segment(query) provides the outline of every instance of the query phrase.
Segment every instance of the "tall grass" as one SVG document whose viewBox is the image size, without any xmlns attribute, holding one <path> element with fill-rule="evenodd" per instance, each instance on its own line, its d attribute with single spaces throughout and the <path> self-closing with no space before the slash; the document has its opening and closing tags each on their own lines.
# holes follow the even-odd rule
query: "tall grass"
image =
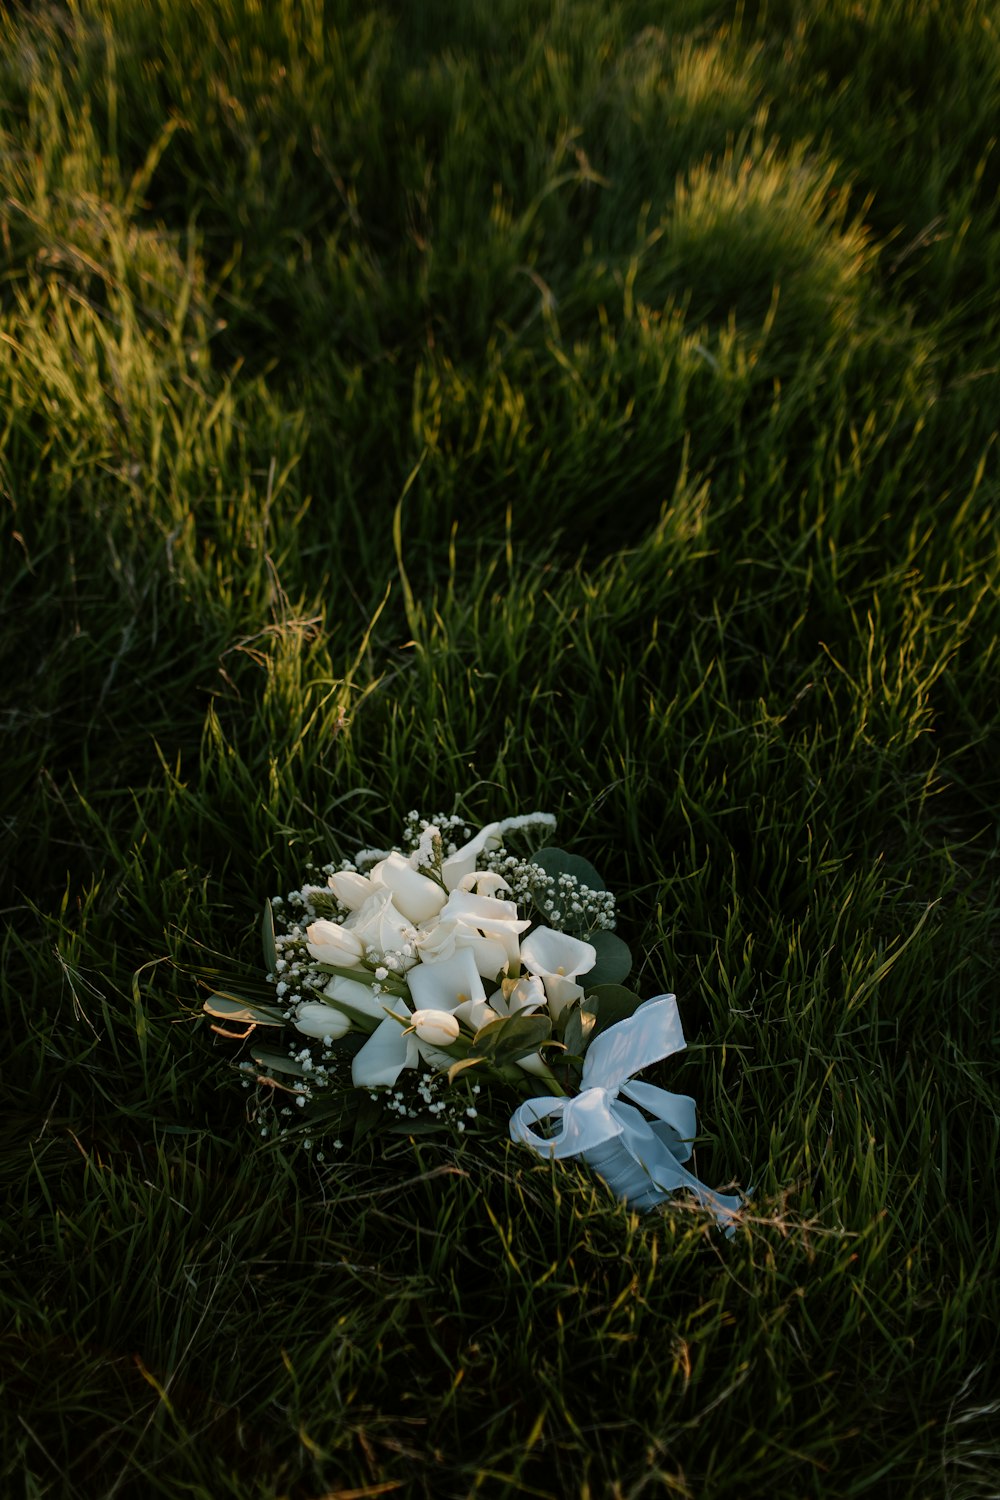
<svg viewBox="0 0 1000 1500">
<path fill-rule="evenodd" d="M 996 420 L 1000 345 L 995 120 L 1000 74 L 995 8 L 890 0 L 777 3 L 356 5 L 328 0 L 77 0 L 9 9 L 0 20 L 0 654 L 5 684 L 0 821 L 5 1017 L 2 1484 L 27 1500 L 54 1497 L 608 1496 L 993 1496 L 1000 1486 L 997 1368 L 998 585 Z M 699 1098 L 698 1174 L 752 1190 L 739 1235 L 724 1243 L 685 1202 L 638 1220 L 580 1171 L 539 1167 L 507 1145 L 503 1120 L 459 1141 L 398 1140 L 341 1152 L 267 1140 L 198 1015 L 201 974 L 259 975 L 259 903 L 300 883 L 306 864 L 395 838 L 406 810 L 458 806 L 482 820 L 539 805 L 559 815 L 561 838 L 609 874 L 644 994 L 678 991 L 690 1047 L 658 1076 Z"/>
</svg>

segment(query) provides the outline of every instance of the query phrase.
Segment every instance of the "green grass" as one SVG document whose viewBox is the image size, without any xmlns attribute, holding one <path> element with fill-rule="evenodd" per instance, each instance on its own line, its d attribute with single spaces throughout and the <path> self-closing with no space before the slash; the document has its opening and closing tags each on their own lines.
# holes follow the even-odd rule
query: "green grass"
<svg viewBox="0 0 1000 1500">
<path fill-rule="evenodd" d="M 776 0 L 767 4 L 585 0 L 364 6 L 342 0 L 80 0 L 9 8 L 0 22 L 0 671 L 5 1126 L 0 1156 L 8 1199 L 0 1263 L 3 1492 L 28 1499 L 435 1497 L 990 1497 L 1000 1490 L 997 984 L 1000 778 L 996 410 L 1000 409 L 999 14 L 986 0 Z M 690 1047 L 655 1075 L 699 1099 L 698 1175 L 754 1190 L 744 1225 L 727 1243 L 685 1202 L 640 1221 L 573 1167 L 554 1173 L 506 1144 L 504 1124 L 454 1143 L 399 1140 L 340 1154 L 266 1142 L 198 1009 L 207 970 L 257 975 L 260 902 L 301 882 L 305 864 L 396 838 L 405 811 L 458 805 L 479 821 L 540 807 L 558 814 L 560 842 L 595 862 L 615 889 L 643 995 L 677 990 Z"/>
</svg>

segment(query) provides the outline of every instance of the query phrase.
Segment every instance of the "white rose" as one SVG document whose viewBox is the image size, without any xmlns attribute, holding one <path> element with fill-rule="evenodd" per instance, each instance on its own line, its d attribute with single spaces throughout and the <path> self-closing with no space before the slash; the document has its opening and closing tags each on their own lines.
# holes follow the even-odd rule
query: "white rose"
<svg viewBox="0 0 1000 1500">
<path fill-rule="evenodd" d="M 519 919 L 515 903 L 491 897 L 483 897 L 455 889 L 441 913 L 441 920 L 456 922 L 455 939 L 457 947 L 471 947 L 475 955 L 478 971 L 483 977 L 494 978 L 502 971 L 517 966 L 519 959 L 519 935 L 530 926 L 530 919 Z"/>
<path fill-rule="evenodd" d="M 429 924 L 425 924 L 416 934 L 413 940 L 417 952 L 422 963 L 432 964 L 451 959 L 457 950 L 456 935 L 460 925 L 454 921 L 439 919 Z"/>
<path fill-rule="evenodd" d="M 360 942 L 363 952 L 372 947 L 380 953 L 401 952 L 415 938 L 415 930 L 394 904 L 391 892 L 383 888 L 376 888 L 360 907 L 349 916 L 345 925 L 350 931 L 352 936 Z M 407 961 L 415 962 L 415 956 Z"/>
</svg>

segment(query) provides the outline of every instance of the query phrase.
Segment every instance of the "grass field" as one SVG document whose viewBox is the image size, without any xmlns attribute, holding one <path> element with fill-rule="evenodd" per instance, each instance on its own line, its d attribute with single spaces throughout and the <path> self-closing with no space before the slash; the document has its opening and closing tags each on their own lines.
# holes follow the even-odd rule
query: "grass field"
<svg viewBox="0 0 1000 1500">
<path fill-rule="evenodd" d="M 0 411 L 4 1076 L 1 1491 L 20 1500 L 332 1500 L 384 1495 L 599 1500 L 910 1496 L 981 1500 L 1000 1494 L 998 1099 L 1000 697 L 997 413 L 1000 409 L 1000 10 L 988 1 L 445 0 L 368 6 L 341 0 L 70 0 L 8 7 L 0 21 Z M 743 1225 L 727 1242 L 686 1202 L 641 1220 L 575 1167 L 553 1173 L 507 1143 L 505 1121 L 466 1139 L 394 1140 L 317 1158 L 298 1141 L 264 1141 L 200 1007 L 206 970 L 260 977 L 260 903 L 301 883 L 305 866 L 396 839 L 406 811 L 460 808 L 476 823 L 539 807 L 558 814 L 560 842 L 595 862 L 615 889 L 643 995 L 677 990 L 690 1047 L 654 1075 L 699 1100 L 698 1175 L 753 1190 Z"/>
</svg>

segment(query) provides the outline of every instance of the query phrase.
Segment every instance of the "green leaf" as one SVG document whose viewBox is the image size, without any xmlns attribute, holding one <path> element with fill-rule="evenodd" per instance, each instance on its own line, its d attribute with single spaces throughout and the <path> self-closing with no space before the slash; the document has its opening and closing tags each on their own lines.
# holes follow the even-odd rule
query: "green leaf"
<svg viewBox="0 0 1000 1500">
<path fill-rule="evenodd" d="M 544 1016 L 518 1014 L 511 1017 L 499 1019 L 480 1029 L 473 1041 L 469 1056 L 487 1060 L 495 1066 L 502 1066 L 534 1051 L 551 1036 L 552 1027 L 550 1019 Z"/>
<path fill-rule="evenodd" d="M 599 986 L 588 992 L 583 1003 L 584 1009 L 596 1018 L 589 1038 L 590 1042 L 611 1026 L 631 1016 L 642 1002 L 641 996 L 619 985 L 609 984 Z"/>
<path fill-rule="evenodd" d="M 580 981 L 588 992 L 594 986 L 619 983 L 628 977 L 633 965 L 632 955 L 626 943 L 614 933 L 604 929 L 598 929 L 587 934 L 585 939 L 596 949 L 597 957 L 594 967 L 587 973 L 580 976 Z"/>
<path fill-rule="evenodd" d="M 584 1009 L 582 1005 L 578 1004 L 570 1011 L 563 1035 L 563 1040 L 569 1053 L 576 1056 L 582 1056 L 590 1039 L 596 1023 L 596 1016 L 593 1011 Z"/>
<path fill-rule="evenodd" d="M 593 866 L 586 860 L 556 847 L 548 846 L 531 855 L 531 862 L 541 866 L 549 876 L 570 875 L 576 878 L 581 884 L 593 890 L 602 891 L 606 890 L 605 882 Z"/>
<path fill-rule="evenodd" d="M 262 917 L 261 930 L 265 967 L 268 973 L 276 974 L 278 958 L 275 941 L 275 931 L 272 908 L 269 900 L 265 900 Z"/>
<path fill-rule="evenodd" d="M 355 1147 L 368 1135 L 372 1132 L 383 1116 L 383 1105 L 380 1097 L 373 1099 L 367 1091 L 359 1090 L 359 1095 L 356 1115 L 354 1120 L 353 1143 Z"/>
</svg>

